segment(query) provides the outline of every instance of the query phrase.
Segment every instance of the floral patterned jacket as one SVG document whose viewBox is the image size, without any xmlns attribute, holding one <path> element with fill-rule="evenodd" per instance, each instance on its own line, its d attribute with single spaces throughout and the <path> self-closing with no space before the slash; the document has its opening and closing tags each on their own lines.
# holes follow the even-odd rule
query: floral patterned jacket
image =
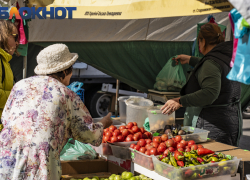
<svg viewBox="0 0 250 180">
<path fill-rule="evenodd" d="M 60 152 L 70 137 L 84 143 L 89 143 L 95 146 L 100 145 L 102 141 L 103 127 L 101 123 L 94 124 L 91 116 L 79 96 L 60 82 L 53 78 L 46 76 L 35 76 L 20 81 L 13 87 L 2 114 L 2 120 L 4 127 L 0 135 L 0 180 L 15 180 L 19 179 L 38 180 L 59 180 L 61 175 Z"/>
</svg>

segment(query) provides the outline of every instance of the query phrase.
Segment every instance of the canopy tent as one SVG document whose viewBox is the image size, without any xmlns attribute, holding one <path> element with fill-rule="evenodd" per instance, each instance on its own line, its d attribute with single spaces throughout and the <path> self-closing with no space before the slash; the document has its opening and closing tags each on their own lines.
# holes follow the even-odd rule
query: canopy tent
<svg viewBox="0 0 250 180">
<path fill-rule="evenodd" d="M 224 11 L 229 11 L 234 7 L 226 0 L 213 1 L 205 0 L 71 0 L 69 1 L 55 0 L 53 4 L 47 7 L 77 7 L 77 11 L 73 11 L 73 18 L 104 19 L 133 19 L 156 18 L 168 17 L 185 16 L 190 16 L 217 13 Z"/>
<path fill-rule="evenodd" d="M 97 19 L 93 18 L 56 20 L 54 19 L 34 20 L 30 22 L 30 39 L 29 37 L 30 47 L 34 49 L 28 53 L 28 75 L 33 75 L 34 68 L 36 64 L 30 65 L 29 62 L 34 62 L 36 55 L 40 50 L 40 46 L 45 47 L 52 44 L 60 42 L 67 44 L 71 52 L 75 52 L 79 54 L 80 60 L 129 85 L 135 88 L 145 92 L 152 88 L 157 75 L 170 57 L 179 54 L 192 54 L 192 46 L 197 34 L 197 23 L 207 22 L 207 15 L 183 16 L 159 18 L 137 19 Z M 227 13 L 214 13 L 213 15 L 218 23 L 227 26 L 227 35 L 226 40 L 230 40 L 230 26 Z M 250 95 L 245 95 L 250 91 L 246 88 L 244 99 L 245 105 L 250 99 Z M 186 72 L 189 67 L 185 65 Z"/>
</svg>

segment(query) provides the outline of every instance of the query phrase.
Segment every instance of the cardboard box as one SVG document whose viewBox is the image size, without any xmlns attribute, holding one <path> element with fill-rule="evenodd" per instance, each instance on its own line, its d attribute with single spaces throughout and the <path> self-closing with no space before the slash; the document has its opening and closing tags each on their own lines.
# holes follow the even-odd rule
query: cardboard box
<svg viewBox="0 0 250 180">
<path fill-rule="evenodd" d="M 109 156 L 104 155 L 100 155 L 100 157 L 106 159 L 106 160 L 111 162 L 127 170 L 127 171 L 131 171 L 132 161 L 130 160 L 126 160 L 118 158 L 114 156 L 108 155 Z"/>
<path fill-rule="evenodd" d="M 236 157 L 240 159 L 241 159 L 238 170 L 238 173 L 240 173 L 240 178 L 241 180 L 245 180 L 246 179 L 246 175 L 249 174 L 250 174 L 250 151 L 245 151 L 241 149 L 238 149 L 234 150 L 230 150 L 221 152 L 227 155 L 231 155 Z"/>
<path fill-rule="evenodd" d="M 238 147 L 232 146 L 218 142 L 214 141 L 215 140 L 211 140 L 205 143 L 201 143 L 201 145 L 205 146 L 203 147 L 209 149 L 213 151 L 218 152 L 222 151 L 231 150 L 238 149 Z"/>
<path fill-rule="evenodd" d="M 61 161 L 62 171 L 62 180 L 68 180 L 71 178 L 80 178 L 82 179 L 86 177 L 93 178 L 91 177 L 97 176 L 100 178 L 107 178 L 113 174 L 120 174 L 125 171 L 127 171 L 125 169 L 121 167 L 103 159 L 96 159 L 94 160 L 87 160 L 67 161 Z"/>
</svg>

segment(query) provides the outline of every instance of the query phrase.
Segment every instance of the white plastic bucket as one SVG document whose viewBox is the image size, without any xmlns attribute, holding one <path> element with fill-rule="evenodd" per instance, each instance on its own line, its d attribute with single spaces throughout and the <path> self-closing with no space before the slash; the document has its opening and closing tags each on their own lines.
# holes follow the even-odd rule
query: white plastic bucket
<svg viewBox="0 0 250 180">
<path fill-rule="evenodd" d="M 119 104 L 119 111 L 120 121 L 126 123 L 126 111 L 127 107 L 125 103 L 125 99 L 126 100 L 130 98 L 143 98 L 145 97 L 135 96 L 121 96 L 118 98 Z"/>
<path fill-rule="evenodd" d="M 138 126 L 139 127 L 143 127 L 145 120 L 148 116 L 147 109 L 153 106 L 154 105 L 152 101 L 148 99 L 140 98 L 130 98 L 125 101 L 125 102 L 127 106 L 126 115 L 127 115 L 126 120 L 126 124 L 130 122 L 136 122 Z"/>
</svg>

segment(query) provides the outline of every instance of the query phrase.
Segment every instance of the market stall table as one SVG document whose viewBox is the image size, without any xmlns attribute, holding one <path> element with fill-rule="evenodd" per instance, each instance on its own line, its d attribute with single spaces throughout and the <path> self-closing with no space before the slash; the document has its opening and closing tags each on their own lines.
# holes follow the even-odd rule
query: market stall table
<svg viewBox="0 0 250 180">
<path fill-rule="evenodd" d="M 161 176 L 154 171 L 151 171 L 135 163 L 134 164 L 134 171 L 138 172 L 138 173 L 146 175 L 146 176 L 155 180 L 171 180 L 167 178 L 166 178 L 162 176 Z M 230 175 L 221 176 L 209 178 L 203 178 L 203 180 L 240 180 L 240 174 L 238 173 L 235 177 L 231 177 Z"/>
</svg>

